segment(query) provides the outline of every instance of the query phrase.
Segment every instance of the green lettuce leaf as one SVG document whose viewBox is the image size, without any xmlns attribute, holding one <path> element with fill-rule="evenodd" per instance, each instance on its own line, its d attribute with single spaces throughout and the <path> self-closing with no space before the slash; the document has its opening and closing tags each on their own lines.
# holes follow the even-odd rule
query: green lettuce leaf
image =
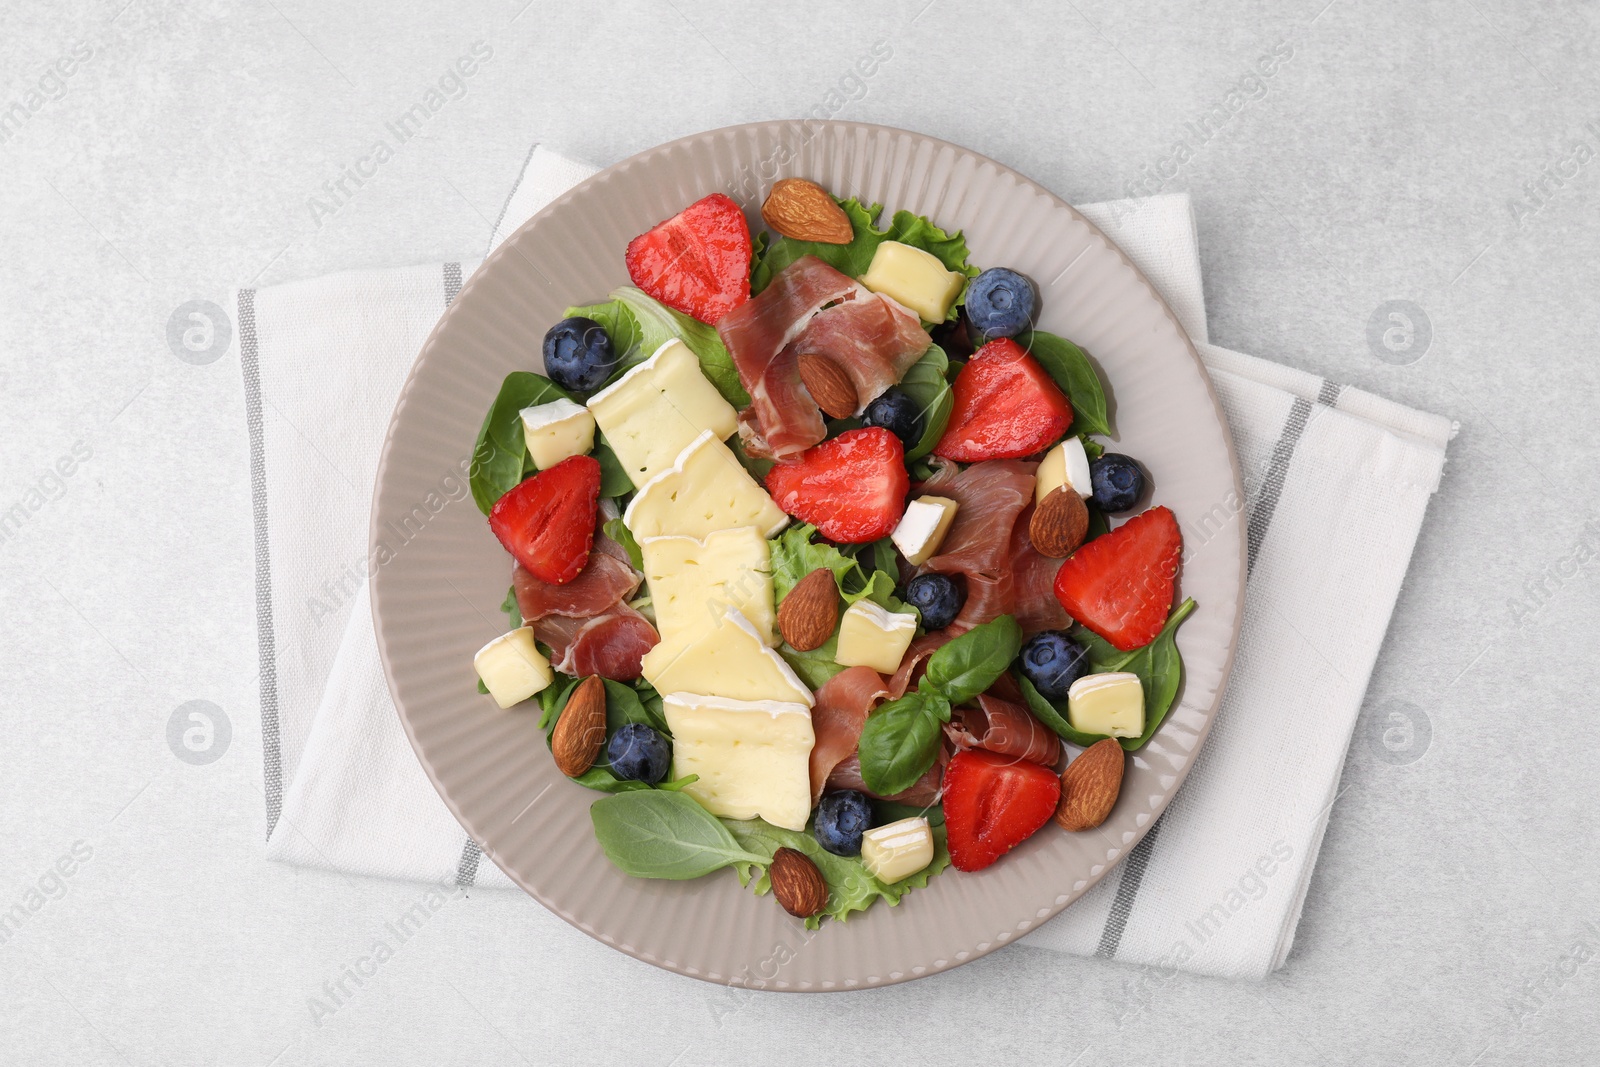
<svg viewBox="0 0 1600 1067">
<path fill-rule="evenodd" d="M 592 318 L 606 329 L 620 358 L 618 366 L 606 383 L 610 384 L 655 353 L 663 343 L 675 339 L 682 340 L 699 359 L 702 371 L 723 396 L 736 408 L 747 406 L 751 400 L 740 384 L 732 360 L 713 327 L 667 307 L 635 287 L 620 287 L 612 292 L 608 301 L 599 304 L 569 307 L 564 314 Z"/>
</svg>

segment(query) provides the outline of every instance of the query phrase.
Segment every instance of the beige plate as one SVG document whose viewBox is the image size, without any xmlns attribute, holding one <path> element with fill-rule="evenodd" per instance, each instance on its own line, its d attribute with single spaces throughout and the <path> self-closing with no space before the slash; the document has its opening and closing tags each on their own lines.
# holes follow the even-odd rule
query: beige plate
<svg viewBox="0 0 1600 1067">
<path fill-rule="evenodd" d="M 701 133 L 652 149 L 599 173 L 540 212 L 500 247 L 467 282 L 419 355 L 395 409 L 379 471 L 373 514 L 373 540 L 424 503 L 471 449 L 484 413 L 509 370 L 539 368 L 542 335 L 568 305 L 598 301 L 627 278 L 623 256 L 628 240 L 705 194 L 723 190 L 740 202 L 758 227 L 760 199 L 778 176 L 810 177 L 835 192 L 927 215 L 944 228 L 965 231 L 974 263 L 1018 268 L 1041 284 L 1042 326 L 1087 348 L 1109 382 L 1120 449 L 1138 458 L 1153 475 L 1154 500 L 1174 508 L 1188 540 L 1181 590 L 1201 606 L 1179 633 L 1187 674 L 1179 702 L 1151 742 L 1131 759 L 1120 802 L 1099 832 L 1070 835 L 1048 827 L 981 874 L 945 873 L 892 909 L 881 905 L 810 935 L 769 898 L 755 898 L 727 870 L 690 883 L 630 879 L 611 867 L 594 839 L 587 810 L 598 795 L 562 779 L 549 756 L 532 704 L 504 713 L 476 691 L 472 654 L 503 627 L 498 607 L 508 587 L 509 563 L 475 507 L 445 507 L 378 572 L 371 586 L 377 634 L 393 697 L 420 760 L 451 810 L 494 862 L 535 898 L 579 929 L 640 959 L 701 979 L 791 990 L 825 990 L 886 984 L 935 973 L 993 950 L 1050 918 L 1103 877 L 1149 828 L 1189 771 L 1211 724 L 1235 648 L 1243 591 L 1244 534 L 1231 441 L 1205 371 L 1172 313 L 1120 251 L 1071 207 L 1037 185 L 991 160 L 931 137 L 859 123 L 768 122 Z"/>
</svg>

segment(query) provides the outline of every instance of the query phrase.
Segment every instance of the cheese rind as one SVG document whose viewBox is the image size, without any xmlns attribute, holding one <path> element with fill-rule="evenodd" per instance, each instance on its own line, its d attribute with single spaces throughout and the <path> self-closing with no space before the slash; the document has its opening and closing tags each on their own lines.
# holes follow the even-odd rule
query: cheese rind
<svg viewBox="0 0 1600 1067">
<path fill-rule="evenodd" d="M 1036 502 L 1041 503 L 1057 488 L 1067 484 L 1084 500 L 1092 496 L 1090 465 L 1081 439 L 1074 436 L 1065 439 L 1048 452 L 1037 468 L 1036 477 Z"/>
<path fill-rule="evenodd" d="M 787 526 L 789 518 L 711 430 L 703 432 L 681 451 L 672 465 L 642 486 L 624 513 L 624 522 L 636 538 L 676 535 L 703 538 L 715 531 L 751 525 L 770 538 Z"/>
<path fill-rule="evenodd" d="M 649 359 L 628 371 L 620 380 L 590 398 L 587 405 L 604 436 L 636 487 L 640 487 L 673 464 L 680 452 L 706 430 L 721 441 L 737 430 L 737 413 L 705 377 L 693 352 L 682 341 L 674 339 L 663 344 Z"/>
<path fill-rule="evenodd" d="M 835 662 L 843 666 L 866 666 L 884 674 L 894 674 L 914 636 L 918 624 L 917 615 L 890 612 L 870 600 L 862 599 L 853 604 L 844 614 L 840 624 Z"/>
<path fill-rule="evenodd" d="M 757 528 L 745 526 L 708 533 L 703 540 L 685 536 L 648 537 L 640 542 L 644 570 L 656 616 L 657 627 L 664 640 L 692 640 L 718 628 L 727 607 L 737 608 L 769 645 L 774 643 L 775 608 L 769 543 Z"/>
<path fill-rule="evenodd" d="M 673 736 L 673 777 L 699 776 L 683 789 L 714 815 L 735 819 L 762 818 L 773 825 L 803 832 L 810 814 L 811 802 L 808 758 L 815 739 L 810 713 L 804 704 L 769 700 L 747 701 L 684 693 L 667 693 L 663 698 L 663 711 Z"/>
<path fill-rule="evenodd" d="M 912 566 L 920 566 L 935 554 L 954 521 L 958 507 L 958 501 L 938 496 L 924 496 L 913 500 L 908 504 L 899 523 L 891 534 L 891 540 Z"/>
<path fill-rule="evenodd" d="M 780 655 L 767 645 L 760 632 L 734 607 L 726 608 L 721 624 L 709 633 L 662 641 L 644 655 L 641 662 L 642 676 L 660 692 L 687 692 L 747 701 L 774 700 L 811 707 L 815 702 L 811 693 Z"/>
<path fill-rule="evenodd" d="M 1144 698 L 1142 684 L 1137 674 L 1122 672 L 1107 672 L 1083 676 L 1071 685 L 1068 696 L 1068 723 L 1076 730 L 1086 733 L 1122 738 L 1138 738 L 1144 731 Z"/>
<path fill-rule="evenodd" d="M 862 838 L 861 860 L 871 874 L 885 884 L 897 882 L 927 867 L 934 857 L 934 842 L 929 821 L 924 817 L 917 816 L 904 819 L 868 830 Z"/>
<path fill-rule="evenodd" d="M 895 241 L 885 241 L 878 246 L 867 271 L 859 280 L 868 290 L 886 295 L 918 314 L 924 320 L 935 323 L 942 322 L 967 281 L 965 275 L 947 269 L 937 257 L 927 251 Z"/>
<path fill-rule="evenodd" d="M 494 639 L 477 652 L 474 658 L 474 667 L 483 683 L 500 708 L 506 709 L 537 694 L 550 684 L 554 676 L 550 663 L 537 649 L 532 627 L 521 627 Z"/>
<path fill-rule="evenodd" d="M 592 450 L 594 442 L 595 421 L 591 412 L 585 407 L 565 398 L 560 399 L 522 409 L 520 413 L 527 450 L 537 469 L 544 470 L 571 456 L 586 454 Z"/>
</svg>

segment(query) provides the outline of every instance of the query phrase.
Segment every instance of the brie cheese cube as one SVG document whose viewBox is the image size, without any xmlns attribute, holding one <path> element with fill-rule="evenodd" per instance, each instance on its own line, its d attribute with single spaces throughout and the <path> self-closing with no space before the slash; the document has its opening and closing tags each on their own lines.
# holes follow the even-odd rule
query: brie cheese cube
<svg viewBox="0 0 1600 1067">
<path fill-rule="evenodd" d="M 664 640 L 691 641 L 713 632 L 720 624 L 726 609 L 733 606 L 746 618 L 769 645 L 774 643 L 775 607 L 769 541 L 752 525 L 708 533 L 703 540 L 685 536 L 649 537 L 640 542 L 644 570 L 656 616 L 657 627 Z"/>
<path fill-rule="evenodd" d="M 737 430 L 737 413 L 702 373 L 697 356 L 681 341 L 674 339 L 663 344 L 649 359 L 627 372 L 620 380 L 588 399 L 588 406 L 605 437 L 637 488 L 671 466 L 678 455 L 704 431 L 710 431 L 720 442 Z"/>
<path fill-rule="evenodd" d="M 1074 729 L 1087 733 L 1122 738 L 1138 738 L 1144 731 L 1144 698 L 1141 681 L 1135 673 L 1109 672 L 1083 676 L 1071 685 L 1068 696 L 1068 722 Z"/>
<path fill-rule="evenodd" d="M 958 506 L 957 502 L 948 498 L 936 496 L 924 496 L 911 501 L 907 506 L 899 523 L 890 536 L 893 543 L 913 566 L 920 566 L 935 554 L 954 521 Z"/>
<path fill-rule="evenodd" d="M 806 705 L 772 700 L 746 701 L 683 693 L 665 694 L 662 709 L 673 736 L 673 778 L 698 775 L 698 779 L 683 789 L 714 815 L 734 819 L 762 818 L 772 825 L 803 832 L 811 811 L 809 759 L 814 740 L 811 716 Z"/>
<path fill-rule="evenodd" d="M 789 518 L 756 481 L 713 430 L 704 431 L 679 453 L 674 463 L 643 485 L 624 512 L 624 522 L 637 539 L 673 535 L 703 538 L 714 531 L 752 525 L 766 537 L 773 537 L 788 524 Z"/>
<path fill-rule="evenodd" d="M 853 604 L 844 614 L 840 626 L 835 662 L 843 666 L 866 666 L 883 674 L 894 674 L 914 636 L 918 623 L 916 614 L 892 613 L 867 598 Z"/>
<path fill-rule="evenodd" d="M 916 313 L 925 321 L 936 323 L 944 321 L 953 303 L 961 292 L 967 280 L 964 274 L 948 270 L 936 256 L 924 250 L 895 241 L 885 241 L 878 246 L 867 271 L 859 280 L 868 290 L 886 295 Z"/>
<path fill-rule="evenodd" d="M 861 858 L 863 864 L 874 877 L 886 884 L 897 882 L 927 867 L 934 857 L 934 840 L 928 820 L 920 816 L 903 819 L 868 830 L 863 836 Z"/>
<path fill-rule="evenodd" d="M 544 470 L 571 456 L 586 454 L 592 450 L 594 442 L 595 421 L 590 410 L 564 397 L 551 402 L 522 409 L 520 413 L 528 452 L 538 470 Z"/>
<path fill-rule="evenodd" d="M 474 658 L 474 666 L 480 678 L 500 708 L 506 709 L 537 694 L 548 686 L 554 678 L 550 663 L 536 647 L 533 628 L 522 627 L 494 639 L 477 652 Z"/>
<path fill-rule="evenodd" d="M 663 640 L 643 656 L 641 663 L 642 676 L 659 692 L 687 692 L 747 701 L 774 700 L 812 707 L 815 698 L 779 654 L 767 645 L 765 639 L 736 608 L 727 608 L 718 627 L 708 633 Z"/>
<path fill-rule="evenodd" d="M 1042 503 L 1055 489 L 1065 485 L 1070 486 L 1083 500 L 1092 497 L 1090 466 L 1081 438 L 1074 436 L 1065 439 L 1048 452 L 1036 471 L 1036 503 Z"/>
</svg>

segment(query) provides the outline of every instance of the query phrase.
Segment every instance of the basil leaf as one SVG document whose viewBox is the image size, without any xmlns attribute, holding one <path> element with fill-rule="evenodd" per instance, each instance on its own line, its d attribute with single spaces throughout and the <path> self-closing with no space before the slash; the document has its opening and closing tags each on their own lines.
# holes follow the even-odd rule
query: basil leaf
<svg viewBox="0 0 1600 1067">
<path fill-rule="evenodd" d="M 648 359 L 667 340 L 681 339 L 698 358 L 702 372 L 725 399 L 738 410 L 749 405 L 750 398 L 741 385 L 734 365 L 715 328 L 665 306 L 635 287 L 622 287 L 612 291 L 612 298 L 620 302 L 632 313 L 640 331 L 640 357 L 635 363 Z"/>
<path fill-rule="evenodd" d="M 475 502 L 486 516 L 500 497 L 520 483 L 524 475 L 527 454 L 520 412 L 524 408 L 562 398 L 572 399 L 571 395 L 543 376 L 526 371 L 514 371 L 507 375 L 481 426 L 474 450 L 469 476 L 469 485 Z"/>
<path fill-rule="evenodd" d="M 1022 639 L 1021 629 L 1013 616 L 1004 615 L 968 631 L 944 645 L 929 657 L 920 689 L 941 696 L 952 705 L 959 705 L 986 691 L 1010 666 L 1020 650 Z"/>
<path fill-rule="evenodd" d="M 595 802 L 590 809 L 596 838 L 612 863 L 629 876 L 680 880 L 696 878 L 736 863 L 766 864 L 770 858 L 743 848 L 722 823 L 684 792 L 648 789 L 622 792 Z"/>
<path fill-rule="evenodd" d="M 917 402 L 923 421 L 922 431 L 916 443 L 904 453 L 908 463 L 928 455 L 945 431 L 953 406 L 953 393 L 948 382 L 949 359 L 943 349 L 936 345 L 931 346 L 908 370 L 897 387 Z"/>
<path fill-rule="evenodd" d="M 949 720 L 950 704 L 938 695 L 917 691 L 881 706 L 871 712 L 860 735 L 858 751 L 863 781 L 872 792 L 887 796 L 909 789 L 933 764 L 939 751 L 942 723 Z"/>
<path fill-rule="evenodd" d="M 600 497 L 614 498 L 623 496 L 633 491 L 635 486 L 610 445 L 602 435 L 597 435 L 596 443 L 591 453 L 600 465 L 601 471 Z"/>
<path fill-rule="evenodd" d="M 1081 628 L 1073 635 L 1087 647 L 1090 673 L 1125 672 L 1136 674 L 1140 678 L 1144 696 L 1144 730 L 1138 738 L 1118 738 L 1120 744 L 1126 751 L 1135 751 L 1147 743 L 1170 711 L 1182 678 L 1182 659 L 1176 645 L 1176 633 L 1181 623 L 1197 608 L 1193 598 L 1187 598 L 1172 611 L 1159 636 L 1141 648 L 1125 652 L 1117 649 L 1093 633 Z M 1018 678 L 1030 710 L 1063 738 L 1077 745 L 1086 746 L 1102 739 L 1103 735 L 1086 734 L 1072 729 L 1066 720 L 1065 703 L 1055 704 L 1047 700 L 1024 678 Z"/>
<path fill-rule="evenodd" d="M 603 525 L 603 532 L 627 551 L 631 563 L 636 570 L 643 570 L 642 550 L 632 533 L 626 526 L 621 517 L 607 520 Z"/>
<path fill-rule="evenodd" d="M 1070 340 L 1038 330 L 1018 335 L 1017 342 L 1039 362 L 1069 397 L 1074 412 L 1073 431 L 1109 435 L 1112 431 L 1104 391 L 1097 373 L 1082 349 Z"/>
</svg>

